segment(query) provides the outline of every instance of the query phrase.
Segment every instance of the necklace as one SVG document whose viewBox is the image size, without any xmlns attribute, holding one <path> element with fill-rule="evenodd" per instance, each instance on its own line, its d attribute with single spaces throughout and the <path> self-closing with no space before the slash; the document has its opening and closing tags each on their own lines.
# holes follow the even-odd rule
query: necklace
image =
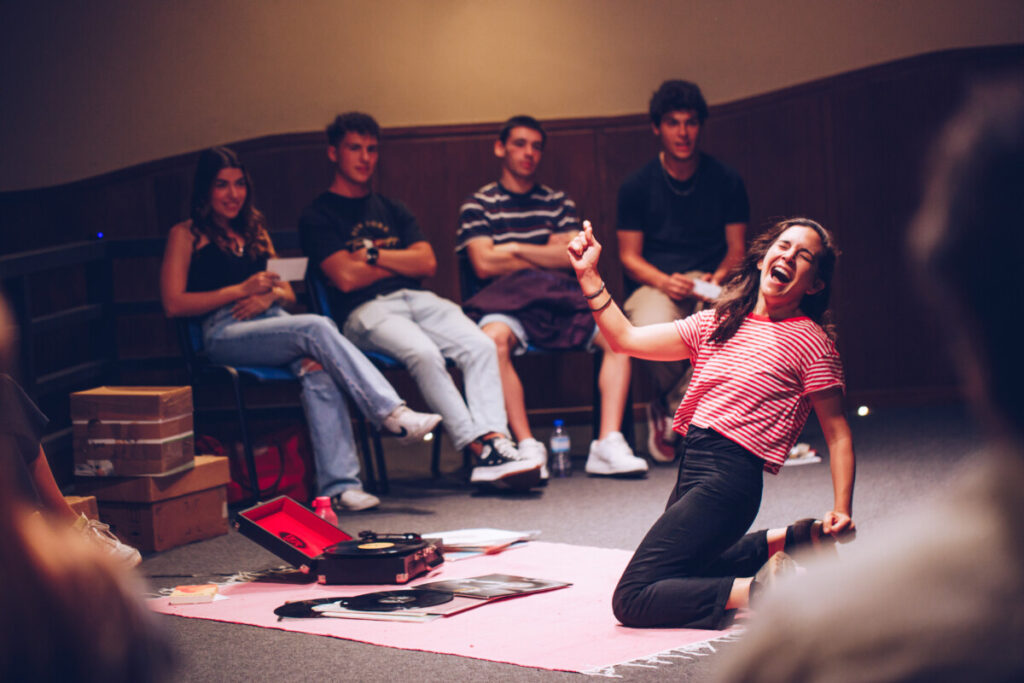
<svg viewBox="0 0 1024 683">
<path fill-rule="evenodd" d="M 691 195 L 694 191 L 696 186 L 696 171 L 687 181 L 679 181 L 672 178 L 665 167 L 662 154 L 659 154 L 659 165 L 661 169 L 663 177 L 670 191 L 677 196 L 684 197 Z"/>
<path fill-rule="evenodd" d="M 245 252 L 245 240 L 232 231 L 225 234 L 225 238 L 232 254 L 238 257 L 242 257 Z"/>
</svg>

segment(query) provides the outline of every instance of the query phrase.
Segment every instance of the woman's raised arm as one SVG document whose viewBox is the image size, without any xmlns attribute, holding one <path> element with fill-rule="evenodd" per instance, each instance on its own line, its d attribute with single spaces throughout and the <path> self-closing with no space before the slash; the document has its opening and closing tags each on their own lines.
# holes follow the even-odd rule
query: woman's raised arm
<svg viewBox="0 0 1024 683">
<path fill-rule="evenodd" d="M 663 361 L 682 360 L 690 357 L 690 349 L 682 340 L 673 323 L 663 323 L 638 327 L 631 324 L 613 300 L 597 270 L 601 247 L 594 236 L 591 221 L 584 221 L 582 230 L 568 245 L 569 260 L 575 271 L 582 290 L 593 313 L 596 323 L 614 351 L 642 359 Z"/>
</svg>

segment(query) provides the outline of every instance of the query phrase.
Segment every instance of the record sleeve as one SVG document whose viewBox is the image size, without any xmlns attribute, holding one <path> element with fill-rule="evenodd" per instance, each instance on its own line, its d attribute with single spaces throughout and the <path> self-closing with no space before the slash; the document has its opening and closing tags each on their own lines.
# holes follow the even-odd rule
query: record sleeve
<svg viewBox="0 0 1024 683">
<path fill-rule="evenodd" d="M 491 574 L 475 577 L 431 582 L 418 585 L 417 588 L 433 590 L 448 591 L 456 595 L 488 600 L 553 590 L 570 586 L 570 583 L 544 579 L 502 574 Z"/>
</svg>

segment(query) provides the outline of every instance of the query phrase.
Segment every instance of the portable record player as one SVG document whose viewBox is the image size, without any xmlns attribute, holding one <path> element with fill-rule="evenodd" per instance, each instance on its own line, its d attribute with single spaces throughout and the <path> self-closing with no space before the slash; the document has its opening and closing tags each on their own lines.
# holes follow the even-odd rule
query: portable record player
<svg viewBox="0 0 1024 683">
<path fill-rule="evenodd" d="M 381 534 L 365 531 L 359 534 L 359 540 L 341 542 L 324 549 L 317 571 L 319 582 L 329 584 L 342 583 L 349 584 L 404 583 L 427 572 L 444 561 L 441 553 L 433 544 L 423 541 L 418 534 Z"/>
<path fill-rule="evenodd" d="M 424 541 L 416 534 L 378 534 L 362 531 L 358 540 L 325 520 L 287 496 L 280 496 L 240 512 L 236 518 L 235 527 L 245 536 L 307 573 L 315 575 L 321 584 L 404 584 L 444 562 L 443 555 L 433 544 Z"/>
</svg>

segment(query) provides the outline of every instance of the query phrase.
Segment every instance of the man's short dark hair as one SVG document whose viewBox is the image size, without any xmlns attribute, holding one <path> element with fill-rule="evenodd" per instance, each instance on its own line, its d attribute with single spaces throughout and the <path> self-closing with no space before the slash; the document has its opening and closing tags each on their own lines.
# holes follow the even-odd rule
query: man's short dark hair
<svg viewBox="0 0 1024 683">
<path fill-rule="evenodd" d="M 380 139 L 380 128 L 373 116 L 360 112 L 346 112 L 337 116 L 326 128 L 326 133 L 330 147 L 336 147 L 344 138 L 347 132 L 351 132 Z"/>
<path fill-rule="evenodd" d="M 649 112 L 652 123 L 656 126 L 660 125 L 663 117 L 667 114 L 674 111 L 691 110 L 695 112 L 699 121 L 702 125 L 708 116 L 708 107 L 699 87 L 695 84 L 684 80 L 669 80 L 662 83 L 658 89 L 653 93 L 649 106 Z"/>
<path fill-rule="evenodd" d="M 503 145 L 507 143 L 509 137 L 512 130 L 517 127 L 525 127 L 536 131 L 540 133 L 542 138 L 542 146 L 546 144 L 546 133 L 538 120 L 531 116 L 525 115 L 518 115 L 510 118 L 503 124 L 499 131 L 498 138 Z"/>
</svg>

